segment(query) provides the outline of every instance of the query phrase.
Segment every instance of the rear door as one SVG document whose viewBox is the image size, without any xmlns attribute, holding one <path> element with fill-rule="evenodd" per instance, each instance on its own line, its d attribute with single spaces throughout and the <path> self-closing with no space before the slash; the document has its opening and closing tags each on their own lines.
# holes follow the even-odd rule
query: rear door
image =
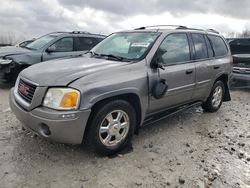
<svg viewBox="0 0 250 188">
<path fill-rule="evenodd" d="M 214 57 L 212 48 L 207 36 L 201 33 L 191 33 L 191 37 L 193 42 L 193 47 L 194 57 L 196 72 L 196 87 L 195 92 L 193 98 L 195 100 L 203 100 L 210 93 L 210 89 L 212 80 L 213 65 L 213 63 Z"/>
<path fill-rule="evenodd" d="M 170 108 L 176 106 L 189 102 L 192 98 L 195 86 L 195 63 L 192 62 L 190 54 L 190 47 L 188 37 L 186 33 L 176 33 L 172 34 L 168 34 L 159 47 L 155 54 L 164 67 L 165 70 L 159 69 L 158 70 L 159 79 L 165 79 L 168 86 L 168 90 L 166 94 L 160 99 L 155 99 L 153 96 L 150 101 L 150 112 L 158 111 L 166 108 Z"/>
<path fill-rule="evenodd" d="M 213 63 L 213 67 L 212 78 L 217 79 L 222 73 L 231 71 L 230 58 L 229 54 L 229 50 L 223 38 L 219 36 L 215 35 L 208 35 L 208 37 L 214 50 L 214 55 L 215 57 Z"/>
</svg>

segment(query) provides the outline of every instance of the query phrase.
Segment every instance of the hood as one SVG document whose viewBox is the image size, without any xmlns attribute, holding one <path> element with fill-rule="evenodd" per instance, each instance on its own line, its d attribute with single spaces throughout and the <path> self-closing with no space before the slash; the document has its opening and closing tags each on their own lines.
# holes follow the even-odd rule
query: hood
<svg viewBox="0 0 250 188">
<path fill-rule="evenodd" d="M 0 57 L 10 56 L 12 55 L 16 55 L 28 53 L 32 50 L 30 50 L 23 48 L 12 46 L 8 47 L 1 47 L 0 50 Z"/>
<path fill-rule="evenodd" d="M 36 83 L 40 86 L 65 86 L 81 77 L 101 71 L 114 67 L 127 65 L 128 63 L 124 62 L 114 61 L 102 59 L 83 57 L 77 57 L 75 58 L 71 58 L 58 60 L 54 60 L 41 63 L 29 67 L 21 72 L 21 76 L 31 81 Z"/>
</svg>

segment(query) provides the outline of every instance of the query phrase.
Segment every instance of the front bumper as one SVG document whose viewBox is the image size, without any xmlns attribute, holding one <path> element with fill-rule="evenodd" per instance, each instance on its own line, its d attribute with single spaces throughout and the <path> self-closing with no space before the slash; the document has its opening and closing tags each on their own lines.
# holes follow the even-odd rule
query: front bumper
<svg viewBox="0 0 250 188">
<path fill-rule="evenodd" d="M 16 64 L 12 62 L 12 63 L 2 65 L 1 63 L 0 66 L 0 82 L 14 82 L 16 79 L 19 73 L 22 69 L 16 65 Z"/>
<path fill-rule="evenodd" d="M 18 119 L 22 122 L 25 127 L 39 135 L 47 139 L 62 143 L 77 144 L 81 144 L 83 137 L 84 133 L 91 110 L 77 111 L 58 111 L 50 109 L 43 107 L 38 107 L 30 111 L 27 111 L 20 106 L 16 101 L 14 95 L 14 88 L 12 88 L 10 94 L 10 106 L 12 110 Z M 49 136 L 46 131 L 47 127 L 49 130 Z"/>
</svg>

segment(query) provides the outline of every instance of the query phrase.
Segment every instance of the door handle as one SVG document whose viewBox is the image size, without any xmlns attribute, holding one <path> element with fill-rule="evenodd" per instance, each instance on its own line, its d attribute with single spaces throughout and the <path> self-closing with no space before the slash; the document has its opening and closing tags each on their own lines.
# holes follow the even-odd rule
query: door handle
<svg viewBox="0 0 250 188">
<path fill-rule="evenodd" d="M 193 72 L 193 70 L 188 70 L 187 69 L 186 74 L 192 74 Z"/>
<path fill-rule="evenodd" d="M 219 66 L 214 66 L 214 69 L 219 69 L 221 67 Z"/>
</svg>

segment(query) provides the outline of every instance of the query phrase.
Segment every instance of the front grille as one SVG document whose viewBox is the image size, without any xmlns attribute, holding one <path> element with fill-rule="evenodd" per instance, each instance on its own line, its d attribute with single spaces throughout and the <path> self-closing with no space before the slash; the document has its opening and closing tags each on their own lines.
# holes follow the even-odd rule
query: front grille
<svg viewBox="0 0 250 188">
<path fill-rule="evenodd" d="M 31 103 L 32 100 L 36 89 L 36 86 L 32 84 L 22 80 L 23 79 L 20 79 L 18 87 L 18 93 L 26 102 Z"/>
<path fill-rule="evenodd" d="M 249 63 L 245 62 L 234 62 L 234 66 L 238 67 L 249 68 L 250 68 L 250 63 L 248 62 Z"/>
<path fill-rule="evenodd" d="M 250 68 L 250 58 L 245 58 L 237 57 L 233 57 L 233 65 L 237 67 Z"/>
<path fill-rule="evenodd" d="M 250 68 L 234 67 L 233 68 L 233 72 L 243 74 L 250 74 Z"/>
</svg>

